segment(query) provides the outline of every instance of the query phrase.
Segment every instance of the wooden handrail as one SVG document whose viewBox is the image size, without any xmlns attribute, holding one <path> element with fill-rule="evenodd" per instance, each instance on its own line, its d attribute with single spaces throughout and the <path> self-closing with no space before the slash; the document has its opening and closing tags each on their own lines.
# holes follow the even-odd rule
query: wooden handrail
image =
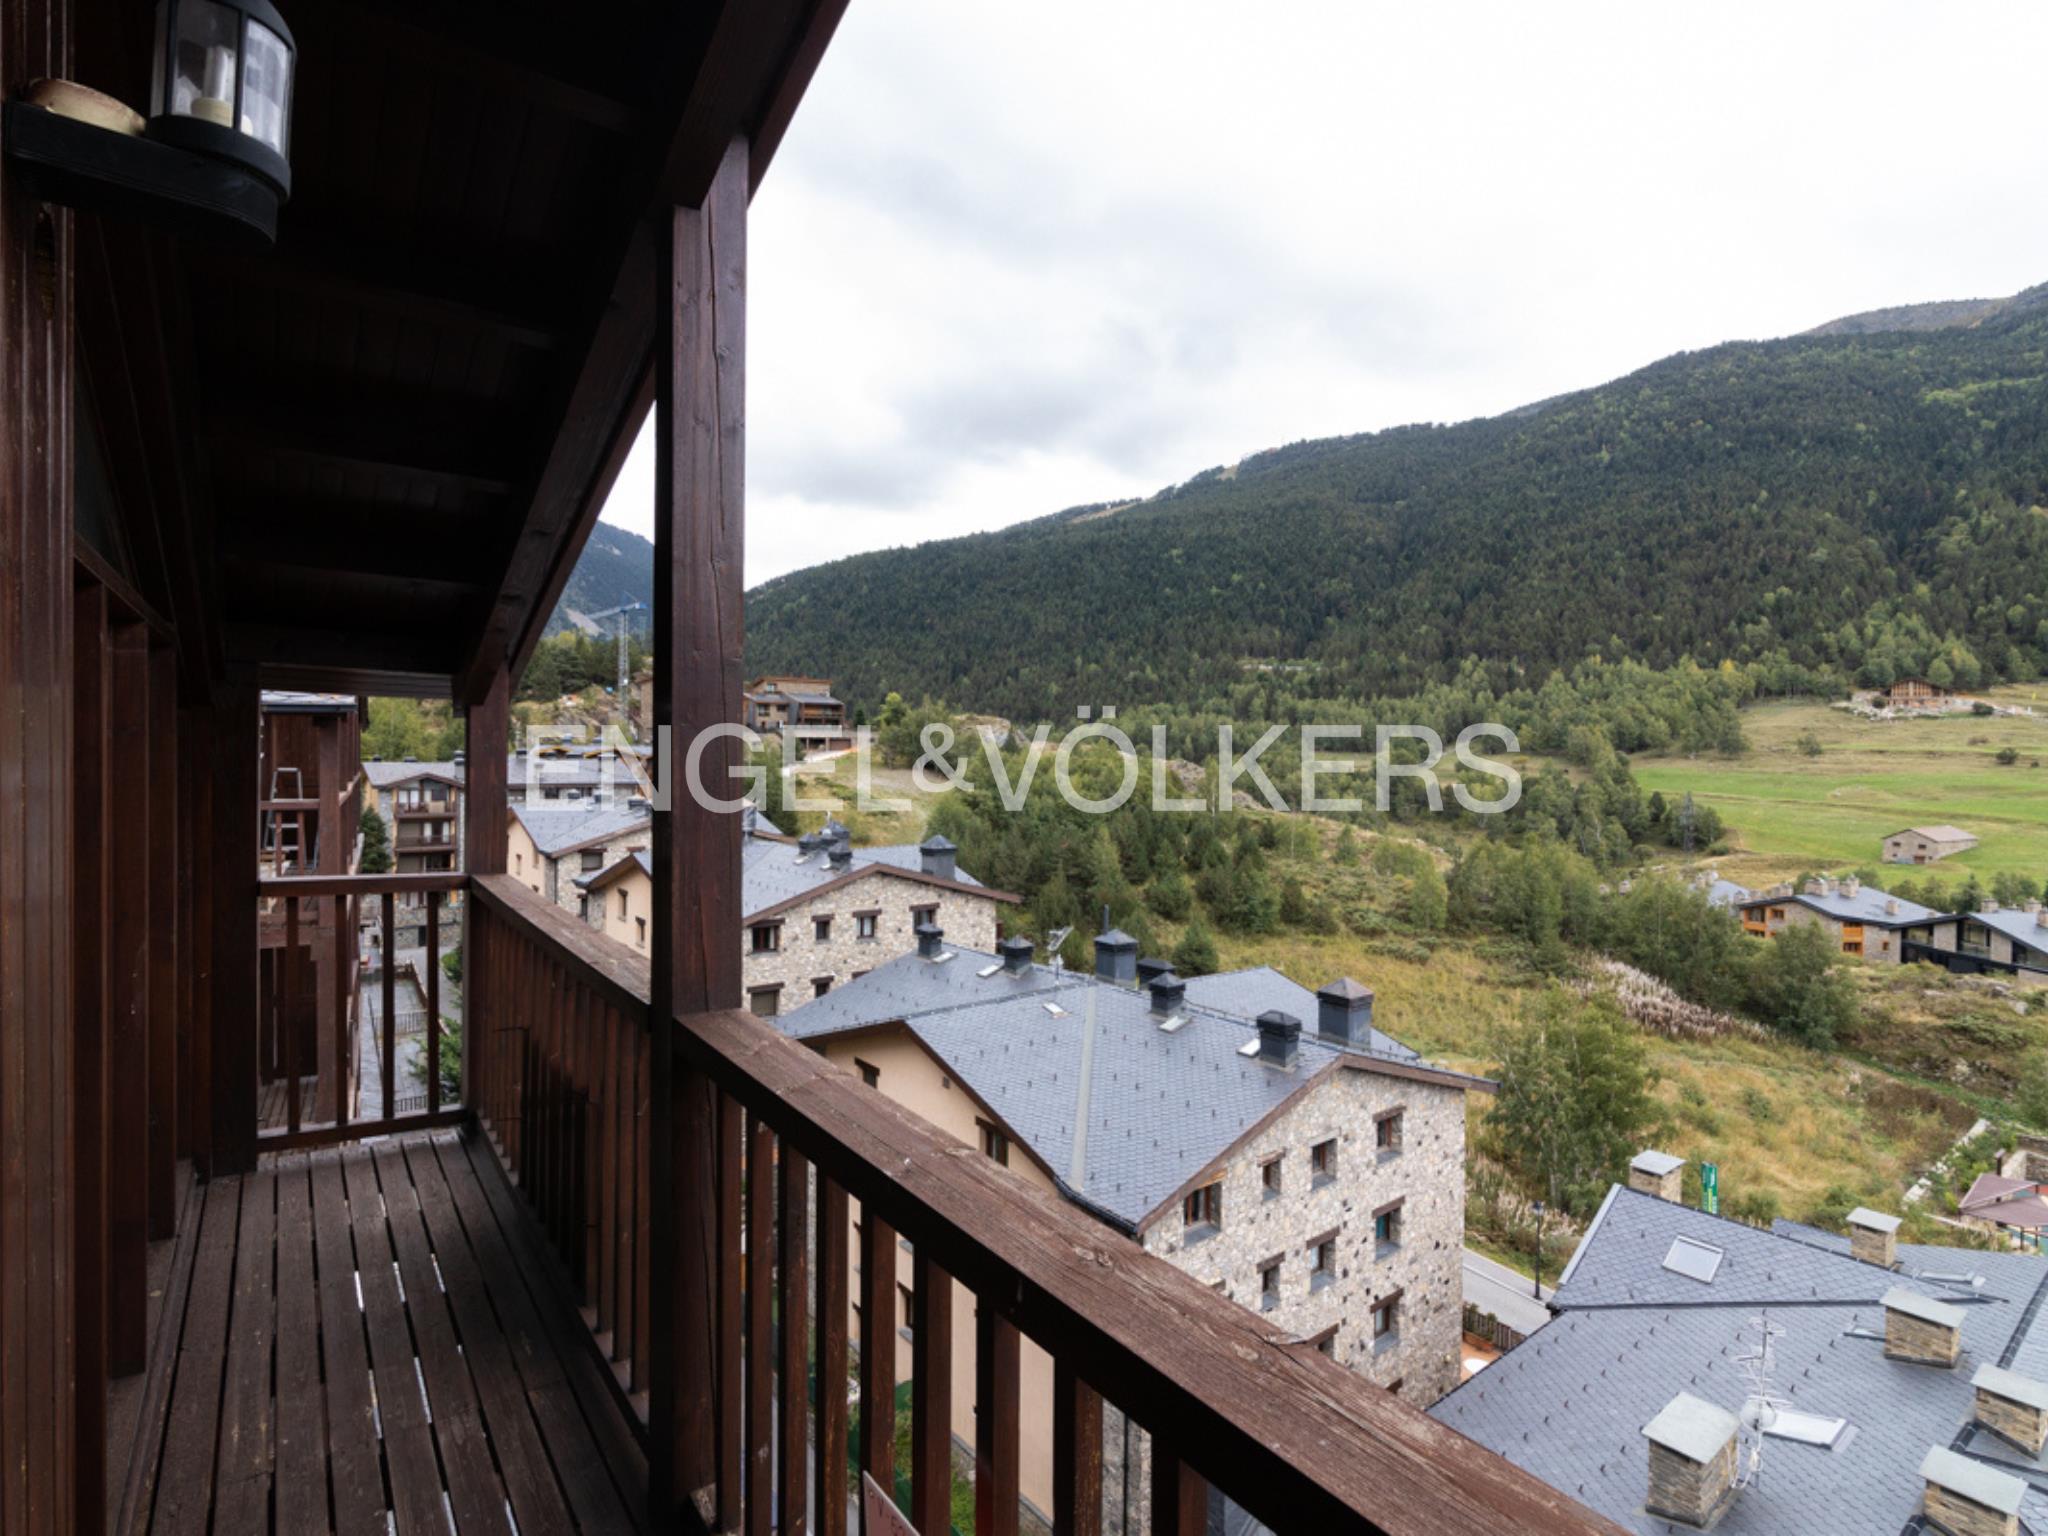
<svg viewBox="0 0 2048 1536">
<path fill-rule="evenodd" d="M 1496 1455 L 1309 1348 L 1063 1201 L 1017 1178 L 751 1014 L 735 1011 L 679 1018 L 675 1037 L 682 1064 L 704 1077 L 821 1174 L 873 1215 L 873 1230 L 892 1229 L 913 1243 L 918 1261 L 958 1280 L 1074 1375 L 1161 1438 L 1160 1445 L 1275 1530 L 1334 1529 L 1426 1536 L 1448 1531 L 1546 1536 L 1619 1536 L 1619 1529 Z M 477 904 L 609 1002 L 645 1019 L 649 964 L 506 875 L 472 880 Z M 844 1292 L 821 1292 L 821 1321 L 843 1319 Z M 816 1234 L 837 1244 L 845 1225 L 826 1210 Z M 843 1256 L 820 1247 L 821 1283 Z M 836 1467 L 843 1451 L 826 1445 L 817 1455 Z"/>
<path fill-rule="evenodd" d="M 450 893 L 464 890 L 468 880 L 461 872 L 424 872 L 317 876 L 259 876 L 259 893 L 265 896 L 323 897 L 328 896 L 380 896 L 386 894 Z"/>
</svg>

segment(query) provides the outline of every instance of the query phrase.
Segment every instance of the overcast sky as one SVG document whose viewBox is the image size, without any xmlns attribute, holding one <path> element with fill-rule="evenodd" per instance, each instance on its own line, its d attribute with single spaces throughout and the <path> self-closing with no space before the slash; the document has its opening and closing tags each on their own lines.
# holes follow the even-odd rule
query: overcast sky
<svg viewBox="0 0 2048 1536">
<path fill-rule="evenodd" d="M 2048 279 L 2048 129 L 2040 102 L 2048 4 L 1899 3 L 1422 5 L 1371 0 L 1030 0 L 855 0 L 751 210 L 747 583 L 846 554 L 996 527 L 1085 502 L 1133 498 L 1284 441 L 1495 413 L 1725 339 L 1783 335 L 1862 308 L 2011 292 Z M 653 445 L 645 432 L 602 516 L 650 533 Z"/>
</svg>

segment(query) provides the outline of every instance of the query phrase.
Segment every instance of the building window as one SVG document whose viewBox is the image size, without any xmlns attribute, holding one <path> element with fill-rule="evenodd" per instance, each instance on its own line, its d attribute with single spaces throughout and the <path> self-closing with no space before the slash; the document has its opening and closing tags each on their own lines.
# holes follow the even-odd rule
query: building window
<svg viewBox="0 0 2048 1536">
<path fill-rule="evenodd" d="M 1397 1201 L 1378 1210 L 1374 1216 L 1374 1239 L 1377 1256 L 1383 1256 L 1400 1245 L 1402 1228 L 1402 1202 Z"/>
<path fill-rule="evenodd" d="M 1382 1160 L 1398 1154 L 1403 1148 L 1405 1111 L 1398 1108 L 1375 1117 L 1375 1149 Z"/>
<path fill-rule="evenodd" d="M 1190 1240 L 1212 1235 L 1220 1229 L 1222 1208 L 1222 1186 L 1219 1180 L 1192 1191 L 1183 1200 L 1183 1218 L 1187 1236 Z"/>
<path fill-rule="evenodd" d="M 921 925 L 928 922 L 935 926 L 938 922 L 939 905 L 935 904 L 928 904 L 910 907 L 910 923 L 913 931 Z"/>
<path fill-rule="evenodd" d="M 1388 1345 L 1399 1337 L 1400 1292 L 1374 1302 L 1371 1312 L 1372 1337 L 1376 1348 Z"/>
<path fill-rule="evenodd" d="M 601 870 L 604 866 L 603 849 L 583 850 L 580 855 L 580 868 L 583 873 L 593 873 Z"/>
<path fill-rule="evenodd" d="M 1337 1243 L 1335 1233 L 1326 1235 L 1309 1245 L 1310 1271 L 1310 1288 L 1313 1293 L 1333 1283 L 1337 1277 Z"/>
<path fill-rule="evenodd" d="M 751 952 L 755 954 L 766 954 L 779 952 L 779 942 L 781 927 L 780 923 L 764 923 L 753 925 L 750 930 L 750 942 Z"/>
<path fill-rule="evenodd" d="M 1262 1198 L 1269 1200 L 1278 1198 L 1282 1192 L 1282 1179 L 1283 1157 L 1275 1155 L 1264 1162 L 1261 1167 Z"/>
<path fill-rule="evenodd" d="M 872 1089 L 879 1086 L 879 1068 L 864 1061 L 856 1059 L 854 1064 L 864 1084 Z"/>
<path fill-rule="evenodd" d="M 1009 1161 L 1010 1143 L 1006 1135 L 989 1121 L 977 1121 L 980 1137 L 981 1149 L 984 1155 L 1004 1166 L 1008 1166 Z"/>
<path fill-rule="evenodd" d="M 617 893 L 618 915 L 623 919 L 630 915 L 630 901 L 629 892 L 622 887 Z"/>
<path fill-rule="evenodd" d="M 814 942 L 821 943 L 829 942 L 831 937 L 832 919 L 830 915 L 813 917 L 813 934 Z"/>
<path fill-rule="evenodd" d="M 777 986 L 749 989 L 749 1005 L 752 1012 L 759 1017 L 772 1018 L 777 1016 L 779 995 L 781 988 Z"/>
<path fill-rule="evenodd" d="M 637 929 L 636 943 L 639 948 L 645 949 L 647 940 L 647 919 L 643 917 L 635 920 Z"/>
<path fill-rule="evenodd" d="M 878 936 L 878 925 L 879 913 L 856 913 L 856 937 L 860 940 L 875 940 Z"/>
<path fill-rule="evenodd" d="M 1337 1172 L 1337 1143 L 1335 1137 L 1312 1145 L 1311 1152 L 1312 1187 L 1320 1187 L 1334 1180 Z"/>
<path fill-rule="evenodd" d="M 1775 923 L 1782 923 L 1785 919 L 1785 909 L 1781 907 L 1770 907 L 1768 911 L 1768 921 Z"/>
<path fill-rule="evenodd" d="M 515 852 L 513 855 L 514 873 L 516 874 L 523 873 L 523 853 Z"/>
<path fill-rule="evenodd" d="M 834 979 L 827 976 L 814 978 L 812 982 L 814 998 L 823 998 L 830 990 Z"/>
<path fill-rule="evenodd" d="M 914 1294 L 910 1287 L 899 1283 L 897 1289 L 900 1320 L 899 1335 L 907 1340 L 912 1338 L 913 1321 L 915 1317 Z"/>
<path fill-rule="evenodd" d="M 1326 1358 L 1335 1359 L 1337 1328 L 1333 1325 L 1309 1341 L 1315 1350 Z"/>
<path fill-rule="evenodd" d="M 590 898 L 587 893 L 578 898 L 578 916 L 588 921 L 590 914 Z"/>
<path fill-rule="evenodd" d="M 1280 1299 L 1281 1259 L 1276 1255 L 1260 1267 L 1260 1310 L 1269 1311 L 1278 1306 Z"/>
</svg>

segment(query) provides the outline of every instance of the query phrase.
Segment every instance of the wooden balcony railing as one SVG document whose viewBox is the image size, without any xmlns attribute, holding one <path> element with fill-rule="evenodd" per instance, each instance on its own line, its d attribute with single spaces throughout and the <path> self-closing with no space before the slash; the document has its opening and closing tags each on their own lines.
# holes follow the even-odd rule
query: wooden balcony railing
<svg viewBox="0 0 2048 1536">
<path fill-rule="evenodd" d="M 259 997 L 261 1038 L 258 1144 L 267 1152 L 455 1123 L 466 1113 L 459 1105 L 444 1104 L 440 1070 L 441 968 L 438 962 L 444 897 L 465 887 L 460 873 L 264 877 L 259 880 L 259 937 L 272 959 Z M 401 894 L 424 898 L 424 944 L 417 982 L 424 995 L 424 1008 L 400 1000 L 394 900 Z M 360 928 L 366 913 L 378 933 L 379 982 L 373 995 L 364 996 Z M 407 1056 L 423 1063 L 424 1083 L 416 1093 L 410 1065 L 401 1069 L 401 1038 Z M 368 1085 L 362 1080 L 366 1045 L 371 1050 L 374 1075 Z"/>
<path fill-rule="evenodd" d="M 1103 1409 L 1111 1403 L 1150 1433 L 1150 1529 L 1180 1536 L 1205 1530 L 1210 1483 L 1274 1530 L 1618 1536 L 1617 1528 L 1058 1200 L 1031 1187 L 748 1013 L 720 1013 L 675 1019 L 672 1157 L 654 1157 L 647 964 L 502 875 L 472 881 L 468 1002 L 473 1106 L 551 1239 L 644 1430 L 655 1487 L 672 1482 L 714 1530 L 845 1535 L 856 1467 L 894 1489 L 897 1235 L 913 1244 L 910 1519 L 934 1536 L 951 1526 L 954 1280 L 976 1303 L 956 1324 L 975 1349 L 975 1536 L 1012 1536 L 1018 1530 L 1020 1339 L 1030 1338 L 1053 1358 L 1053 1530 L 1092 1535 L 1103 1528 Z M 846 1394 L 855 1245 L 859 1247 L 858 1435 Z M 675 1404 L 671 1439 L 648 1425 L 646 1396 L 666 1370 Z M 672 1219 L 673 1265 L 651 1265 L 662 1213 Z M 847 1216 L 857 1200 L 862 1212 L 857 1244 Z"/>
</svg>

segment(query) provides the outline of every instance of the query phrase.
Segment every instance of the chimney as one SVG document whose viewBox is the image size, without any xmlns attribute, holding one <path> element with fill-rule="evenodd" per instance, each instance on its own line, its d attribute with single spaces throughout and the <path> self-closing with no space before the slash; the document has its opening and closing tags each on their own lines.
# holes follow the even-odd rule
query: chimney
<svg viewBox="0 0 2048 1536">
<path fill-rule="evenodd" d="M 2045 908 L 2036 914 L 2036 924 L 2037 928 L 2048 929 L 2048 908 Z"/>
<path fill-rule="evenodd" d="M 2036 1458 L 2048 1447 L 2048 1385 L 1991 1363 L 1981 1366 L 1972 1379 L 1975 1396 L 1974 1421 Z"/>
<path fill-rule="evenodd" d="M 957 846 L 941 835 L 935 834 L 920 845 L 920 870 L 926 875 L 950 881 L 957 880 L 956 864 Z"/>
<path fill-rule="evenodd" d="M 1898 898 L 1887 898 L 1885 905 L 1885 911 L 1887 915 L 1894 916 L 1899 915 L 1901 908 Z"/>
<path fill-rule="evenodd" d="M 1850 1230 L 1852 1257 L 1889 1269 L 1897 1266 L 1896 1233 L 1901 1223 L 1898 1217 L 1860 1207 L 1850 1213 L 1846 1221 Z"/>
<path fill-rule="evenodd" d="M 452 755 L 452 762 L 457 765 L 461 765 L 465 763 L 466 759 L 466 752 L 461 749 L 456 749 Z"/>
<path fill-rule="evenodd" d="M 1153 980 L 1171 971 L 1171 963 L 1167 960 L 1154 957 L 1140 957 L 1136 965 L 1137 980 L 1141 986 L 1149 986 Z"/>
<path fill-rule="evenodd" d="M 415 754 L 406 754 L 402 761 L 406 763 L 417 763 L 419 760 Z"/>
<path fill-rule="evenodd" d="M 2029 899 L 2023 905 L 2023 911 L 2029 915 L 2038 915 L 2043 909 L 2040 899 Z"/>
<path fill-rule="evenodd" d="M 644 797 L 635 796 L 628 799 L 627 807 L 630 812 L 637 814 L 645 813 L 649 811 L 650 802 Z"/>
<path fill-rule="evenodd" d="M 1269 1010 L 1258 1017 L 1258 1058 L 1267 1064 L 1284 1068 L 1292 1068 L 1298 1059 L 1301 1024 L 1294 1016 L 1275 1010 Z"/>
<path fill-rule="evenodd" d="M 1966 1315 L 1961 1308 L 1895 1286 L 1882 1299 L 1885 1316 L 1885 1356 L 1894 1360 L 1952 1368 L 1960 1355 L 1960 1331 Z"/>
<path fill-rule="evenodd" d="M 1852 898 L 1856 897 L 1860 892 L 1860 879 L 1852 875 L 1843 881 L 1841 887 L 1841 893 L 1845 896 Z"/>
<path fill-rule="evenodd" d="M 919 923 L 914 930 L 920 959 L 936 960 L 942 953 L 943 930 L 927 918 Z"/>
<path fill-rule="evenodd" d="M 844 872 L 850 869 L 853 855 L 850 842 L 843 840 L 832 842 L 829 849 L 829 859 L 831 868 L 837 872 Z"/>
<path fill-rule="evenodd" d="M 382 761 L 380 754 L 372 753 L 366 761 L 374 763 Z"/>
<path fill-rule="evenodd" d="M 1030 940 L 1020 937 L 1001 939 L 996 948 L 1002 960 L 1005 973 L 1013 976 L 1028 974 L 1032 966 L 1034 947 Z"/>
<path fill-rule="evenodd" d="M 1098 978 L 1120 985 L 1135 985 L 1136 978 L 1137 941 L 1119 929 L 1110 929 L 1094 939 L 1095 973 Z"/>
<path fill-rule="evenodd" d="M 1628 1184 L 1630 1189 L 1673 1203 L 1680 1202 L 1683 1188 L 1682 1172 L 1686 1160 L 1655 1150 L 1644 1150 L 1630 1162 Z"/>
<path fill-rule="evenodd" d="M 1737 1420 L 1735 1414 L 1682 1391 L 1641 1430 L 1649 1444 L 1647 1512 L 1695 1528 L 1706 1528 L 1722 1514 L 1735 1495 Z"/>
<path fill-rule="evenodd" d="M 2021 1479 L 1941 1446 L 1929 1449 L 1919 1469 L 1924 1482 L 1923 1513 L 1928 1523 L 1957 1536 L 2015 1536 L 2019 1528 L 2018 1514 L 2028 1486 Z"/>
<path fill-rule="evenodd" d="M 1344 1046 L 1363 1048 L 1370 1043 L 1374 996 L 1373 990 L 1347 977 L 1340 977 L 1318 990 L 1318 1034 L 1324 1040 Z"/>
<path fill-rule="evenodd" d="M 799 858 L 806 858 L 815 853 L 826 844 L 820 832 L 803 833 L 797 840 Z"/>
<path fill-rule="evenodd" d="M 1987 898 L 1981 902 L 1979 911 L 1983 914 L 1994 914 L 2000 911 L 2000 903 L 1995 899 Z"/>
<path fill-rule="evenodd" d="M 1151 977 L 1146 983 L 1150 996 L 1152 1013 L 1161 1018 L 1170 1017 L 1179 1009 L 1184 999 L 1186 983 L 1169 969 Z"/>
</svg>

